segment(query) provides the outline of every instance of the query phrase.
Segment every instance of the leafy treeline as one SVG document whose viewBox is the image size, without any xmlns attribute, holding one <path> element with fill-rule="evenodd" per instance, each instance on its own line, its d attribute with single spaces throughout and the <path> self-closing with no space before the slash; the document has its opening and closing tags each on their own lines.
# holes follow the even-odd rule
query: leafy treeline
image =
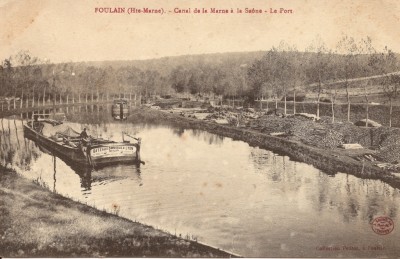
<svg viewBox="0 0 400 259">
<path fill-rule="evenodd" d="M 81 96 L 99 98 L 103 95 L 134 94 L 145 96 L 181 93 L 207 93 L 230 94 L 234 92 L 234 87 L 238 88 L 238 78 L 241 85 L 246 73 L 246 66 L 257 58 L 261 58 L 265 52 L 235 53 L 214 54 L 194 56 L 187 56 L 138 61 L 120 61 L 86 62 L 55 64 L 50 64 L 32 56 L 27 51 L 22 51 L 17 55 L 4 60 L 0 68 L 0 96 L 31 97 L 48 100 L 60 95 L 65 99 L 67 95 L 71 98 Z"/>
<path fill-rule="evenodd" d="M 3 61 L 0 67 L 0 96 L 12 96 L 47 101 L 55 98 L 70 99 L 90 98 L 97 99 L 119 94 L 134 94 L 144 96 L 175 94 L 218 95 L 226 97 L 245 98 L 251 101 L 267 98 L 296 100 L 296 93 L 314 91 L 318 96 L 318 104 L 322 92 L 330 93 L 335 100 L 337 88 L 342 87 L 348 93 L 351 79 L 365 76 L 388 74 L 398 69 L 397 55 L 388 49 L 377 51 L 368 38 L 357 42 L 351 37 L 343 36 L 334 50 L 328 49 L 318 36 L 305 51 L 300 51 L 284 42 L 266 52 L 229 53 L 196 55 L 137 61 L 115 61 L 50 64 L 32 56 L 27 52 L 21 52 L 17 55 Z M 386 80 L 382 80 L 382 89 L 392 96 L 397 88 L 397 84 L 390 83 Z M 343 84 L 330 84 L 341 79 Z"/>
</svg>

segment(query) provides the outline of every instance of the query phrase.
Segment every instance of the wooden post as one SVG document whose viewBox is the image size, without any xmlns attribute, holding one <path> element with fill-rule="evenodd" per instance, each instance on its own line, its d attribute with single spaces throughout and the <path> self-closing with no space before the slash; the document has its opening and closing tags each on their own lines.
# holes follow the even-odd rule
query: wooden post
<svg viewBox="0 0 400 259">
<path fill-rule="evenodd" d="M 141 138 L 138 138 L 137 140 L 137 144 L 135 145 L 136 147 L 136 155 L 137 163 L 139 164 L 141 163 L 140 150 L 141 142 Z"/>
<path fill-rule="evenodd" d="M 31 106 L 34 107 L 35 102 L 34 98 L 34 94 L 32 97 L 32 102 Z"/>
<path fill-rule="evenodd" d="M 43 106 L 45 106 L 45 100 L 46 92 L 46 88 L 45 86 L 43 93 Z"/>
<path fill-rule="evenodd" d="M 284 101 L 284 114 L 286 117 L 287 113 L 287 97 L 285 92 Z"/>
</svg>

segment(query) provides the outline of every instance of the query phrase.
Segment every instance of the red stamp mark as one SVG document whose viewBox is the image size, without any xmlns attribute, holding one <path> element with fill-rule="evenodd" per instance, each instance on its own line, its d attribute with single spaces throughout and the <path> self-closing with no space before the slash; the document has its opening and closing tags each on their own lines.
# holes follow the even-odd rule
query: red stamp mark
<svg viewBox="0 0 400 259">
<path fill-rule="evenodd" d="M 386 235 L 392 232 L 394 228 L 394 223 L 391 218 L 390 218 L 386 216 L 382 216 L 374 219 L 371 224 L 372 228 L 373 231 L 377 234 L 382 235 Z"/>
</svg>

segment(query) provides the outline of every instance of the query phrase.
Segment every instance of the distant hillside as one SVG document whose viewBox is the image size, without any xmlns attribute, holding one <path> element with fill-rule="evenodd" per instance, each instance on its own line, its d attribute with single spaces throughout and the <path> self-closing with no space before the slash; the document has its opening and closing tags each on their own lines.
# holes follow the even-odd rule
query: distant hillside
<svg viewBox="0 0 400 259">
<path fill-rule="evenodd" d="M 266 97 L 274 95 L 282 96 L 286 90 L 291 90 L 295 85 L 309 93 L 315 92 L 315 88 L 321 68 L 319 61 L 329 59 L 329 65 L 323 68 L 323 91 L 335 86 L 339 91 L 339 95 L 343 90 L 343 76 L 345 67 L 351 67 L 351 71 L 347 71 L 347 79 L 360 78 L 356 80 L 349 80 L 352 88 L 359 88 L 359 84 L 367 79 L 376 84 L 380 78 L 370 78 L 380 73 L 378 69 L 368 66 L 371 55 L 359 55 L 353 58 L 351 65 L 346 65 L 346 56 L 335 54 L 319 54 L 312 52 L 284 51 L 270 50 L 272 51 L 239 52 L 176 56 L 145 60 L 129 60 L 75 62 L 43 65 L 37 63 L 23 66 L 19 66 L 9 62 L 0 67 L 0 96 L 33 96 L 48 100 L 54 98 L 54 94 L 65 96 L 91 96 L 91 98 L 101 98 L 105 95 L 131 93 L 148 97 L 156 95 L 185 94 L 208 95 L 221 95 L 226 97 L 239 96 L 253 100 L 260 97 Z M 399 64 L 389 72 L 399 71 Z M 398 62 L 400 58 L 400 54 L 395 54 Z"/>
<path fill-rule="evenodd" d="M 164 76 L 168 76 L 174 68 L 181 66 L 188 68 L 192 68 L 200 64 L 215 66 L 226 64 L 235 64 L 239 66 L 243 64 L 247 64 L 249 65 L 259 58 L 260 60 L 267 51 L 256 51 L 254 52 L 240 52 L 218 53 L 194 55 L 189 55 L 166 57 L 154 59 L 142 60 L 131 60 L 101 61 L 79 62 L 75 63 L 79 65 L 100 67 L 104 68 L 111 67 L 116 70 L 122 67 L 129 67 L 133 66 L 138 68 L 143 71 L 148 70 L 155 70 Z"/>
</svg>

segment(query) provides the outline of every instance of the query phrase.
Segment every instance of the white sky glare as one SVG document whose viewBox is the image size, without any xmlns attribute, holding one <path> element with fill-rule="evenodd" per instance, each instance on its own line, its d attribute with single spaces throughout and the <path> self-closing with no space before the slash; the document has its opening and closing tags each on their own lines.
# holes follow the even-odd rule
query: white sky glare
<svg viewBox="0 0 400 259">
<path fill-rule="evenodd" d="M 167 56 L 223 52 L 268 50 L 283 40 L 292 45 L 296 45 L 299 50 L 304 50 L 318 34 L 330 48 L 334 48 L 343 34 L 359 38 L 370 36 L 377 49 L 387 46 L 396 52 L 400 52 L 400 29 L 400 3 L 395 0 L 380 1 L 376 0 L 257 0 L 149 0 L 93 1 L 62 0 L 58 1 L 46 0 L 0 0 L 0 60 L 5 59 L 21 50 L 28 50 L 34 55 L 42 59 L 46 58 L 54 62 L 75 61 L 127 60 L 157 58 Z M 266 10 L 283 8 L 293 10 L 293 14 L 273 14 L 269 13 L 257 14 L 201 14 L 194 13 L 194 8 L 203 8 L 208 9 L 212 8 L 233 10 L 251 8 Z M 165 14 L 104 14 L 95 13 L 95 7 L 102 7 L 147 8 L 164 8 Z M 191 14 L 174 14 L 174 8 L 185 9 L 191 8 Z"/>
</svg>

